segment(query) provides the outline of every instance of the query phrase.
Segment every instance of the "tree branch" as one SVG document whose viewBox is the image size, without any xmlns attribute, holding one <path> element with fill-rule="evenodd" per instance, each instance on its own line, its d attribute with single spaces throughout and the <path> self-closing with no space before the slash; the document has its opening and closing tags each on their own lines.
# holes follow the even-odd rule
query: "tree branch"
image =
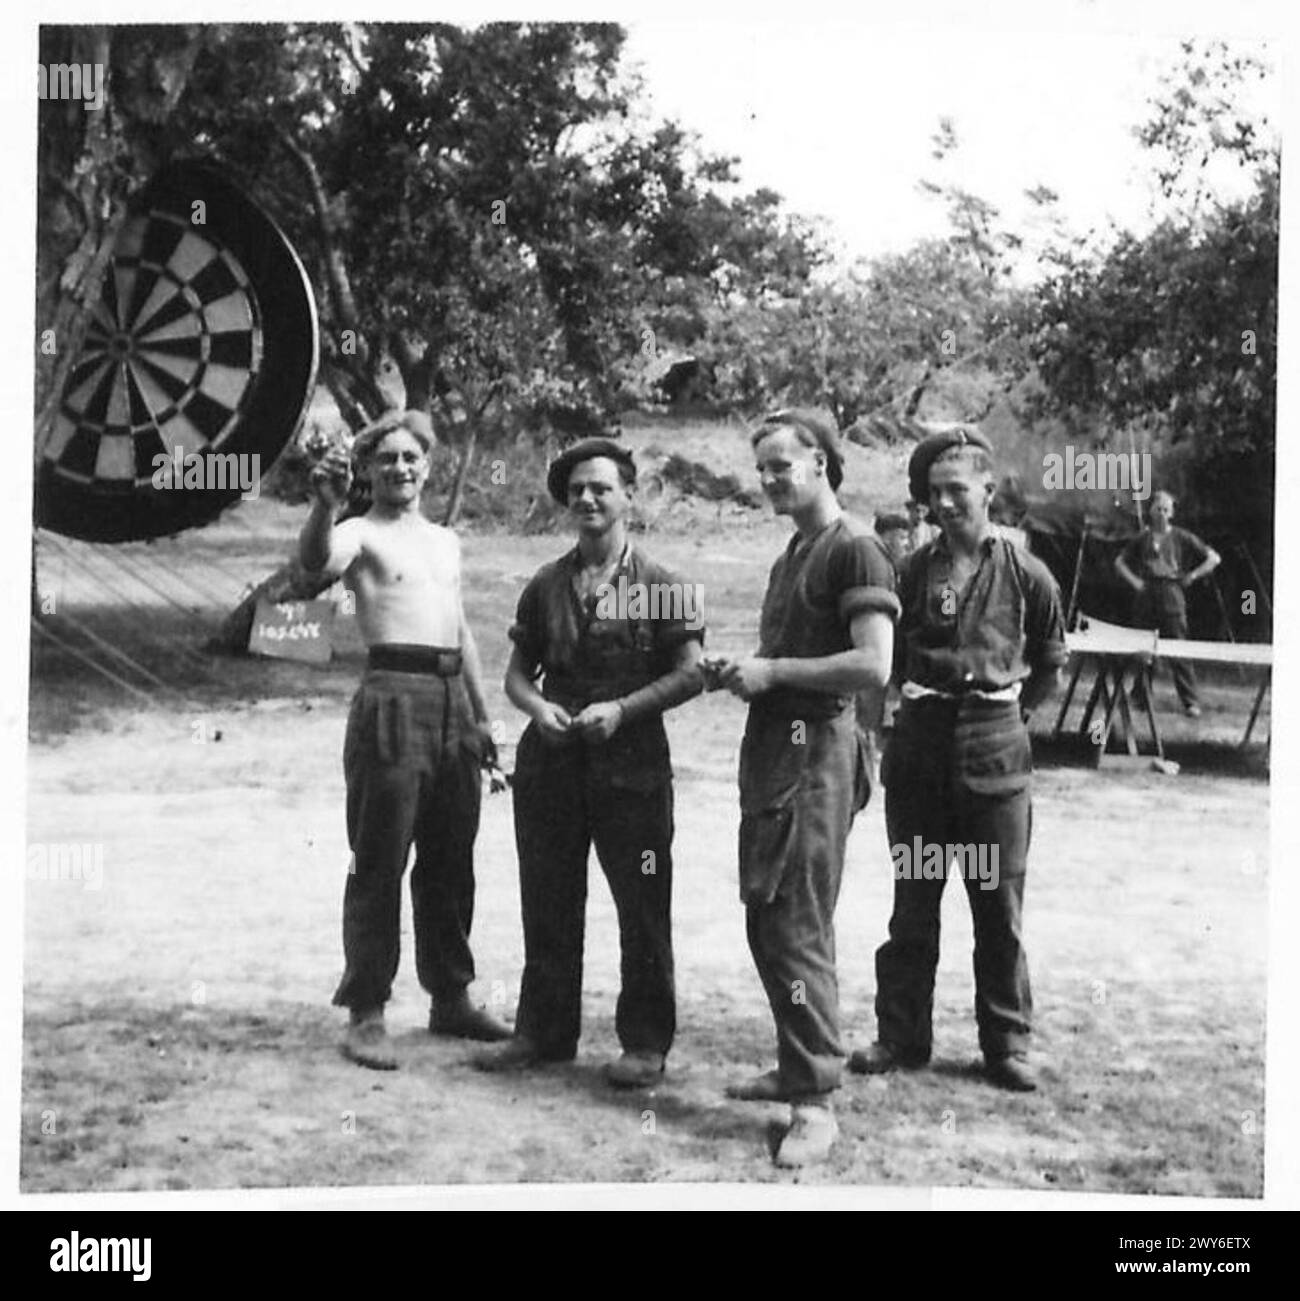
<svg viewBox="0 0 1300 1301">
<path fill-rule="evenodd" d="M 360 335 L 360 319 L 339 241 L 337 227 L 330 209 L 329 198 L 314 159 L 280 123 L 275 125 L 275 135 L 299 166 L 307 183 L 312 206 L 320 233 L 328 277 L 337 316 L 343 327 L 352 329 Z"/>
</svg>

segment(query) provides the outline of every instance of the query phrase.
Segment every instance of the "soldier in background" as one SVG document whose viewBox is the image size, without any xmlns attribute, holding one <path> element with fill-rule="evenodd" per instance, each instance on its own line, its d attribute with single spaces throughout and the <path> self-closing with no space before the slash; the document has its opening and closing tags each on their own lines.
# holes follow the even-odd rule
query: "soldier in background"
<svg viewBox="0 0 1300 1301">
<path fill-rule="evenodd" d="M 912 526 L 906 515 L 894 513 L 877 516 L 875 523 L 875 532 L 896 570 L 912 549 L 911 542 Z"/>
<path fill-rule="evenodd" d="M 1221 563 L 1221 556 L 1194 534 L 1172 524 L 1175 500 L 1169 492 L 1157 491 L 1150 500 L 1150 522 L 1115 560 L 1116 571 L 1136 593 L 1134 619 L 1138 627 L 1155 628 L 1161 638 L 1182 639 L 1188 636 L 1185 590 L 1209 574 Z M 1188 662 L 1173 660 L 1168 661 L 1185 714 L 1193 718 L 1201 716 L 1195 673 Z"/>
<path fill-rule="evenodd" d="M 913 499 L 907 503 L 906 511 L 909 524 L 909 540 L 908 553 L 912 554 L 939 535 L 939 529 L 930 521 L 927 503 Z"/>
</svg>

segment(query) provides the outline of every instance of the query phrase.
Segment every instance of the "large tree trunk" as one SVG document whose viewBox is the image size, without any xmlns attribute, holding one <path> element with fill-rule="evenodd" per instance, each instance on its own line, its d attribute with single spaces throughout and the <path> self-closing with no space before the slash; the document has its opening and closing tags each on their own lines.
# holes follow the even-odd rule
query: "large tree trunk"
<svg viewBox="0 0 1300 1301">
<path fill-rule="evenodd" d="M 434 349 L 426 344 L 422 350 L 412 345 L 411 341 L 400 331 L 394 331 L 389 341 L 389 349 L 402 377 L 406 395 L 406 408 L 429 414 L 434 397 Z"/>
</svg>

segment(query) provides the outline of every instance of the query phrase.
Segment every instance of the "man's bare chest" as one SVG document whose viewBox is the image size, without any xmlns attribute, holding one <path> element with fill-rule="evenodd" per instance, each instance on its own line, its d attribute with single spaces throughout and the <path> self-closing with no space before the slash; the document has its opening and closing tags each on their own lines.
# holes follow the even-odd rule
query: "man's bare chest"
<svg viewBox="0 0 1300 1301">
<path fill-rule="evenodd" d="M 359 575 L 363 580 L 383 588 L 424 589 L 434 587 L 455 588 L 459 577 L 459 564 L 455 548 L 438 537 L 416 531 L 398 533 L 394 530 L 373 536 L 359 560 Z"/>
</svg>

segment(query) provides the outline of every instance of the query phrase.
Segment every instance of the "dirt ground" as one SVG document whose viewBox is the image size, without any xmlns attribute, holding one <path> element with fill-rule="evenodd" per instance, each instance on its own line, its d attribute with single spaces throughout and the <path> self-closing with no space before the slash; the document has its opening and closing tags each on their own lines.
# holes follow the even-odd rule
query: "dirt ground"
<svg viewBox="0 0 1300 1301">
<path fill-rule="evenodd" d="M 345 627 L 336 661 L 325 667 L 219 660 L 192 690 L 142 708 L 48 654 L 34 657 L 27 841 L 102 845 L 102 881 L 27 879 L 21 1185 L 25 1192 L 485 1183 L 792 1182 L 768 1158 L 784 1108 L 727 1101 L 723 1084 L 773 1062 L 771 1021 L 746 947 L 736 885 L 736 757 L 743 707 L 724 695 L 697 700 L 670 718 L 676 775 L 675 921 L 680 1029 L 665 1083 L 645 1093 L 612 1093 L 599 1069 L 613 1053 L 618 960 L 614 909 L 594 862 L 588 914 L 583 1039 L 578 1062 L 515 1078 L 486 1077 L 469 1068 L 470 1046 L 426 1035 L 427 1003 L 414 978 L 407 906 L 401 970 L 388 1017 L 403 1059 L 399 1072 L 375 1075 L 348 1064 L 336 1050 L 343 1014 L 328 1003 L 340 970 L 340 904 L 346 868 L 341 757 L 346 704 L 361 667 L 355 630 Z M 1185 764 L 1176 778 L 1116 756 L 1094 770 L 1071 746 L 1041 744 L 1026 918 L 1042 1085 L 1033 1096 L 997 1093 L 976 1073 L 968 910 L 959 885 L 946 892 L 933 1069 L 893 1079 L 847 1079 L 839 1105 L 842 1137 L 831 1162 L 804 1182 L 909 1188 L 974 1187 L 1260 1198 L 1263 1192 L 1269 790 L 1264 746 L 1232 750 L 1249 708 L 1250 687 L 1230 676 L 1208 683 L 1199 746 L 1160 685 L 1171 752 Z M 658 529 L 646 545 L 706 589 L 713 647 L 749 646 L 767 569 L 786 535 L 780 523 L 720 518 L 712 529 Z M 892 886 L 879 795 L 854 826 L 838 920 L 842 1006 L 849 1045 L 872 1038 L 873 952 L 885 935 Z M 523 959 L 509 794 L 484 799 L 474 937 L 480 997 L 511 1018 Z M 486 657 L 494 715 L 507 723 L 506 767 L 522 725 L 499 691 L 510 611 L 524 580 L 564 538 L 467 537 L 468 610 Z M 220 526 L 169 546 L 180 570 L 216 555 L 255 578 L 285 550 L 301 516 L 256 502 L 256 530 Z M 139 650 L 192 636 L 160 614 L 153 628 L 134 624 Z M 82 617 L 114 628 L 109 611 L 82 604 Z"/>
</svg>

